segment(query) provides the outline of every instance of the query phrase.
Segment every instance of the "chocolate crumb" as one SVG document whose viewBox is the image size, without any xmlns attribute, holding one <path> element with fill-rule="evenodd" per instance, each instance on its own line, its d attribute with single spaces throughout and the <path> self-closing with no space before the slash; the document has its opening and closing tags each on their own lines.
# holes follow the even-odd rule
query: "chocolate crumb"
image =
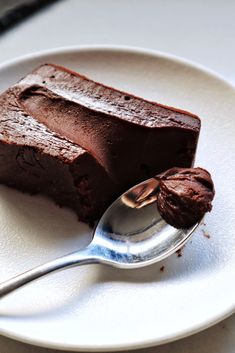
<svg viewBox="0 0 235 353">
<path fill-rule="evenodd" d="M 180 249 L 176 251 L 177 255 L 177 257 L 182 257 L 183 253 L 182 255 L 182 249 Z"/>
<path fill-rule="evenodd" d="M 212 238 L 211 237 L 209 233 L 208 233 L 204 230 L 202 230 L 203 236 L 207 238 L 208 239 Z"/>
<path fill-rule="evenodd" d="M 165 266 L 161 266 L 160 271 L 160 272 L 164 272 L 165 268 Z"/>
</svg>

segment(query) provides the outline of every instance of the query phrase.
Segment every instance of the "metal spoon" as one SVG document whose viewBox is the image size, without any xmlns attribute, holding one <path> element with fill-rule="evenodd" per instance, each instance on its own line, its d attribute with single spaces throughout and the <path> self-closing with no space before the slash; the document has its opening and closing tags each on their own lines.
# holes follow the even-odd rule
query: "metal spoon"
<svg viewBox="0 0 235 353">
<path fill-rule="evenodd" d="M 88 264 L 104 264 L 123 269 L 131 269 L 146 266 L 162 260 L 175 252 L 184 245 L 197 227 L 199 223 L 188 229 L 177 229 L 167 224 L 161 217 L 158 211 L 156 202 L 159 182 L 156 178 L 151 178 L 130 189 L 118 198 L 106 211 L 100 220 L 94 232 L 94 236 L 92 242 L 84 249 L 69 254 L 37 267 L 0 284 L 0 297 L 1 297 L 26 284 L 38 278 L 55 271 L 74 266 Z"/>
</svg>

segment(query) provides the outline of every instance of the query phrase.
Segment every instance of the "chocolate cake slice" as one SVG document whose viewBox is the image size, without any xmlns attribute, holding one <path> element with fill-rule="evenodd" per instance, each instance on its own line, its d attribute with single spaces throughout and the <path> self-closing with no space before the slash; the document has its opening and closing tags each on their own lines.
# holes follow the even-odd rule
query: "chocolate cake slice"
<svg viewBox="0 0 235 353">
<path fill-rule="evenodd" d="M 0 96 L 0 183 L 31 193 L 40 193 L 48 195 L 61 205 L 73 208 L 81 220 L 90 222 L 98 218 L 113 199 L 128 188 L 144 179 L 157 174 L 172 167 L 191 167 L 194 160 L 200 128 L 200 119 L 193 114 L 145 100 L 98 83 L 76 73 L 56 65 L 45 64 L 35 70 Z"/>
</svg>

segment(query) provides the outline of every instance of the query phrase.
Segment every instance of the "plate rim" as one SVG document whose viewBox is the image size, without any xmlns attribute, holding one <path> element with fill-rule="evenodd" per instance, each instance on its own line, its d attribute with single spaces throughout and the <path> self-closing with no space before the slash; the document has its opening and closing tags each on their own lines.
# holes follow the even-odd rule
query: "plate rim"
<svg viewBox="0 0 235 353">
<path fill-rule="evenodd" d="M 77 45 L 61 46 L 50 49 L 36 51 L 15 57 L 15 58 L 7 60 L 1 63 L 0 64 L 0 71 L 8 67 L 16 65 L 27 60 L 31 60 L 50 55 L 69 54 L 69 53 L 80 52 L 92 51 L 96 50 L 99 51 L 120 52 L 133 54 L 138 54 L 147 55 L 151 57 L 156 57 L 163 58 L 170 61 L 187 66 L 192 69 L 197 69 L 214 78 L 225 84 L 231 88 L 235 89 L 235 85 L 228 81 L 226 77 L 212 69 L 207 66 L 190 59 L 171 53 L 164 51 L 146 48 L 146 47 L 133 46 L 129 45 L 121 45 L 97 44 L 90 44 L 85 45 Z"/>
<path fill-rule="evenodd" d="M 162 339 L 157 341 L 153 339 L 151 340 L 144 340 L 140 343 L 136 343 L 109 345 L 103 346 L 85 345 L 80 345 L 68 344 L 64 345 L 58 344 L 48 341 L 42 341 L 28 337 L 18 334 L 10 333 L 1 329 L 0 334 L 5 337 L 11 339 L 37 347 L 47 348 L 51 349 L 55 349 L 60 351 L 65 350 L 69 352 L 120 352 L 128 350 L 137 350 L 146 348 L 155 347 L 183 339 L 204 331 L 217 324 L 234 314 L 235 314 L 235 306 L 231 305 L 231 313 L 230 311 L 226 313 L 222 316 L 218 315 L 216 319 L 207 322 L 204 326 L 200 325 L 188 331 L 178 335 L 167 335 Z"/>
<path fill-rule="evenodd" d="M 78 45 L 58 47 L 51 49 L 37 51 L 8 60 L 0 64 L 0 72 L 25 62 L 25 61 L 43 58 L 49 55 L 74 54 L 78 52 L 100 51 L 107 52 L 118 52 L 144 55 L 156 58 L 164 59 L 187 67 L 191 69 L 195 69 L 201 72 L 231 88 L 235 91 L 235 86 L 222 75 L 203 65 L 188 59 L 183 58 L 177 55 L 157 50 L 140 47 L 124 45 L 108 45 L 97 44 L 93 45 Z M 132 350 L 156 346 L 178 340 L 200 332 L 218 323 L 235 313 L 235 302 L 226 310 L 221 312 L 209 319 L 205 320 L 196 326 L 190 327 L 186 330 L 180 333 L 173 333 L 166 335 L 160 339 L 142 339 L 141 342 L 131 342 L 127 344 L 117 344 L 97 346 L 87 344 L 87 345 L 64 344 L 64 345 L 49 341 L 32 338 L 28 336 L 12 332 L 3 328 L 0 332 L 1 335 L 18 341 L 36 346 L 61 350 L 90 352 L 113 351 L 122 351 L 127 349 Z"/>
</svg>

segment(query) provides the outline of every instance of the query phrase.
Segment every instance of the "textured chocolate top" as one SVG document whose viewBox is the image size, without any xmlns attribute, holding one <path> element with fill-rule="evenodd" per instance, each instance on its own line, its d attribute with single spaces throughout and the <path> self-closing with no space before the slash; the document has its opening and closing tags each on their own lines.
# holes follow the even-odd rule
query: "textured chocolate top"
<svg viewBox="0 0 235 353">
<path fill-rule="evenodd" d="M 168 223 L 176 228 L 188 228 L 200 221 L 204 214 L 212 209 L 212 205 L 211 203 L 214 197 L 215 192 L 213 182 L 210 173 L 204 169 L 200 168 L 173 168 L 156 177 L 160 179 L 159 192 L 157 200 L 158 208 L 161 215 L 166 221 Z"/>
<path fill-rule="evenodd" d="M 21 92 L 21 88 L 16 86 L 12 89 L 9 89 L 5 94 L 0 96 L 0 140 L 6 144 L 25 145 L 29 147 L 36 147 L 43 153 L 58 157 L 61 160 L 66 162 L 74 160 L 82 154 L 86 154 L 87 152 L 79 146 L 58 135 L 46 127 L 46 126 L 24 112 L 18 102 L 18 97 Z"/>
<path fill-rule="evenodd" d="M 76 103 L 91 110 L 111 115 L 114 117 L 133 123 L 151 128 L 158 127 L 177 127 L 195 130 L 200 129 L 200 119 L 195 115 L 185 111 L 165 106 L 154 102 L 150 102 L 146 100 L 112 88 L 96 82 L 86 77 L 56 65 L 46 64 L 40 67 L 21 81 L 21 84 L 25 84 L 28 86 L 33 85 L 46 86 L 39 93 L 50 98 L 52 92 L 63 98 Z"/>
</svg>

